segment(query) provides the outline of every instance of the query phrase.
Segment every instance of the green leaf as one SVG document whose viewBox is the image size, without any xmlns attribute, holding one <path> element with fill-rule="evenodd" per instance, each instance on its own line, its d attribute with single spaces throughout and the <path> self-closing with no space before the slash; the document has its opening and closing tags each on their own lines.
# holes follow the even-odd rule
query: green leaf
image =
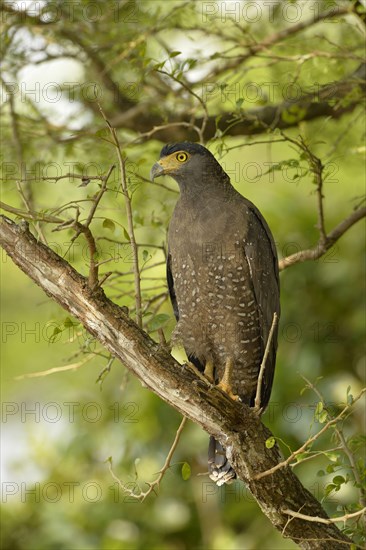
<svg viewBox="0 0 366 550">
<path fill-rule="evenodd" d="M 154 65 L 153 65 L 152 69 L 154 70 L 158 70 L 163 68 L 165 64 L 165 61 L 158 63 Z"/>
<path fill-rule="evenodd" d="M 323 410 L 324 407 L 322 402 L 321 401 L 317 403 L 315 411 L 315 415 L 319 415 Z"/>
<path fill-rule="evenodd" d="M 70 317 L 66 317 L 63 323 L 64 327 L 67 328 L 73 327 L 78 325 L 79 323 L 72 320 Z"/>
<path fill-rule="evenodd" d="M 179 51 L 173 51 L 169 54 L 169 58 L 173 58 L 181 54 L 183 52 Z"/>
<path fill-rule="evenodd" d="M 148 323 L 147 325 L 148 331 L 152 332 L 158 330 L 158 329 L 163 327 L 170 319 L 170 315 L 162 313 L 162 314 L 155 315 Z"/>
<path fill-rule="evenodd" d="M 335 476 L 332 480 L 334 484 L 340 487 L 340 486 L 346 482 L 345 478 L 343 476 L 339 475 Z"/>
<path fill-rule="evenodd" d="M 323 402 L 318 402 L 316 406 L 316 407 L 314 415 L 317 420 L 321 423 L 323 423 L 326 421 L 328 414 L 326 410 L 324 410 L 324 407 Z"/>
<path fill-rule="evenodd" d="M 302 120 L 305 116 L 307 112 L 305 108 L 302 108 L 297 105 L 293 105 L 288 108 L 282 111 L 281 113 L 281 117 L 284 122 L 291 123 L 298 122 Z"/>
<path fill-rule="evenodd" d="M 147 259 L 149 254 L 147 250 L 143 250 L 142 255 L 142 256 L 144 263 Z"/>
<path fill-rule="evenodd" d="M 266 448 L 270 449 L 275 445 L 275 441 L 276 441 L 274 437 L 272 436 L 267 439 L 265 443 L 266 447 Z"/>
<path fill-rule="evenodd" d="M 142 225 L 144 224 L 144 219 L 138 212 L 134 212 L 133 215 L 133 217 L 135 224 Z"/>
<path fill-rule="evenodd" d="M 318 417 L 318 421 L 321 423 L 325 423 L 327 419 L 328 414 L 326 410 L 323 410 L 321 414 Z"/>
<path fill-rule="evenodd" d="M 328 484 L 325 489 L 325 496 L 328 496 L 332 491 L 336 489 L 336 486 L 335 485 L 331 483 L 332 484 Z"/>
<path fill-rule="evenodd" d="M 308 454 L 307 452 L 302 452 L 304 453 L 299 453 L 296 457 L 297 462 L 299 462 L 305 458 L 307 458 Z"/>
<path fill-rule="evenodd" d="M 338 455 L 335 453 L 329 452 L 325 452 L 325 454 L 329 460 L 331 460 L 333 462 L 337 462 L 338 458 Z"/>
<path fill-rule="evenodd" d="M 59 327 L 55 327 L 51 336 L 50 337 L 48 341 L 51 343 L 54 343 L 58 334 L 62 333 L 62 331 Z"/>
<path fill-rule="evenodd" d="M 115 224 L 111 219 L 105 218 L 102 225 L 104 229 L 105 228 L 111 230 L 113 233 L 115 229 Z"/>
<path fill-rule="evenodd" d="M 109 139 L 107 138 L 111 135 L 110 134 L 109 130 L 103 128 L 95 132 L 95 136 L 113 145 L 115 144 Z"/>
<path fill-rule="evenodd" d="M 126 229 L 123 226 L 123 231 L 125 239 L 129 242 L 130 242 L 130 237 Z"/>
<path fill-rule="evenodd" d="M 181 472 L 183 480 L 188 480 L 191 476 L 191 469 L 190 465 L 186 462 L 185 462 L 182 467 Z"/>
</svg>

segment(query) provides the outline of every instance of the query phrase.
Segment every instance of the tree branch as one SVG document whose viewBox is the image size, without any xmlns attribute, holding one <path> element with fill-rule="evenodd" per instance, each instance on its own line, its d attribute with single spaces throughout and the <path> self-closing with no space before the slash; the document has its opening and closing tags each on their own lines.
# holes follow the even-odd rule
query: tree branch
<svg viewBox="0 0 366 550">
<path fill-rule="evenodd" d="M 190 114 L 184 113 L 177 115 L 173 113 L 155 114 L 148 107 L 134 117 L 122 112 L 111 118 L 110 122 L 113 127 L 130 129 L 142 133 L 154 131 L 154 137 L 159 140 L 169 142 L 187 140 L 193 141 L 197 138 L 195 127 L 201 128 L 205 122 L 202 138 L 206 142 L 213 138 L 219 130 L 227 136 L 235 136 L 263 134 L 270 128 L 285 129 L 298 126 L 299 122 L 312 120 L 322 117 L 337 119 L 352 111 L 361 103 L 361 99 L 347 99 L 359 87 L 361 92 L 365 91 L 366 71 L 366 64 L 362 63 L 353 73 L 340 80 L 320 87 L 304 94 L 295 100 L 287 100 L 274 105 L 268 105 L 253 109 L 244 109 L 240 114 L 226 113 L 215 113 L 206 120 L 206 116 L 194 118 L 194 126 Z M 221 94 L 221 89 L 217 86 L 212 93 Z M 167 118 L 170 124 L 164 127 Z M 154 128 L 162 125 L 161 129 Z"/>
<path fill-rule="evenodd" d="M 329 234 L 324 237 L 321 236 L 318 243 L 314 248 L 300 251 L 282 259 L 279 262 L 279 269 L 283 270 L 294 264 L 310 260 L 316 260 L 323 256 L 345 232 L 357 222 L 366 216 L 366 207 L 359 207 L 351 214 L 334 228 Z"/>
<path fill-rule="evenodd" d="M 145 134 L 150 133 L 152 128 L 156 139 L 169 142 L 187 140 L 193 141 L 197 139 L 197 129 L 203 129 L 199 133 L 201 141 L 206 142 L 214 137 L 219 130 L 226 135 L 237 136 L 261 134 L 274 127 L 281 129 L 295 127 L 302 121 L 308 121 L 323 117 L 337 119 L 355 109 L 362 102 L 361 98 L 354 97 L 356 86 L 359 86 L 361 91 L 365 89 L 365 64 L 360 65 L 355 71 L 339 81 L 329 83 L 296 99 L 253 109 L 245 109 L 240 114 L 217 111 L 207 118 L 206 114 L 192 121 L 192 116 L 183 109 L 177 114 L 176 110 L 166 107 L 166 94 L 161 92 L 156 84 L 149 84 L 152 93 L 147 101 L 139 101 L 126 95 L 118 84 L 118 77 L 113 74 L 112 66 L 122 59 L 126 59 L 126 51 L 134 51 L 141 37 L 126 46 L 119 57 L 108 63 L 100 52 L 95 49 L 92 39 L 82 36 L 68 25 L 66 16 L 65 22 L 56 33 L 73 46 L 72 53 L 75 57 L 75 44 L 82 53 L 78 57 L 85 63 L 85 57 L 89 60 L 103 88 L 111 94 L 115 114 L 106 112 L 112 128 L 122 128 L 141 134 L 141 141 L 146 140 Z M 215 93 L 222 93 L 217 81 L 218 75 L 230 74 L 240 69 L 245 61 L 288 38 L 297 34 L 322 21 L 336 17 L 344 17 L 351 13 L 358 14 L 357 5 L 336 6 L 330 10 L 271 34 L 261 42 L 245 45 L 245 53 L 208 74 L 205 83 L 215 86 Z M 15 10 L 10 5 L 2 4 L 0 10 L 16 21 L 43 29 L 53 25 L 44 17 L 29 14 L 26 10 Z M 97 112 L 97 104 L 86 97 L 81 99 L 87 108 Z M 165 27 L 160 20 L 158 25 L 152 26 L 145 35 L 156 34 Z M 201 89 L 199 94 L 192 83 L 188 83 L 184 86 L 192 95 L 202 96 Z M 65 142 L 76 139 L 86 132 L 84 128 L 80 133 L 75 131 L 71 137 L 61 138 Z M 176 126 L 165 127 L 167 120 Z M 156 69 L 152 74 L 156 77 L 158 73 Z M 47 4 L 43 12 L 47 14 Z M 169 20 L 168 14 L 163 20 Z M 160 131 L 154 131 L 161 126 Z M 160 98 L 161 104 L 157 109 Z M 143 73 L 147 72 L 144 66 Z"/>
<path fill-rule="evenodd" d="M 319 517 L 314 517 L 303 514 L 292 510 L 284 509 L 283 512 L 293 517 L 301 518 L 306 520 L 306 521 L 323 523 L 327 524 L 331 523 L 344 522 L 350 519 L 358 517 L 366 514 L 366 506 L 364 508 L 356 512 L 348 514 L 338 517 L 334 518 L 326 519 Z"/>
<path fill-rule="evenodd" d="M 238 56 L 238 59 L 228 64 L 224 67 L 224 71 L 229 71 L 237 70 L 239 65 L 244 61 L 263 51 L 268 50 L 269 47 L 276 45 L 289 37 L 297 34 L 304 30 L 314 26 L 319 22 L 339 16 L 346 15 L 353 12 L 352 6 L 344 6 L 346 7 L 337 6 L 337 8 L 323 13 L 318 12 L 318 14 L 312 17 L 276 32 L 268 36 L 258 43 L 254 43 L 247 46 L 248 52 L 242 56 Z M 213 71 L 210 76 L 216 76 L 223 73 L 222 69 L 219 71 Z"/>
<path fill-rule="evenodd" d="M 138 487 L 137 481 L 136 486 L 132 489 L 127 486 L 117 477 L 112 468 L 112 459 L 109 460 L 109 470 L 114 480 L 118 483 L 122 490 L 128 494 L 131 497 L 142 502 L 153 492 L 155 493 L 160 488 L 160 484 L 166 472 L 170 467 L 171 460 L 178 444 L 180 439 L 180 437 L 188 418 L 184 417 L 181 422 L 176 433 L 173 443 L 169 451 L 165 461 L 163 467 L 159 470 L 157 478 L 152 482 L 146 482 L 149 488 L 145 491 L 141 491 L 143 490 Z M 139 492 L 137 493 L 135 492 L 135 488 L 138 488 Z"/>
<path fill-rule="evenodd" d="M 335 550 L 341 550 L 352 543 L 334 524 L 315 523 L 296 517 L 289 522 L 287 514 L 282 510 L 301 510 L 305 515 L 327 519 L 327 515 L 317 500 L 302 485 L 288 465 L 277 469 L 271 475 L 255 480 L 259 473 L 270 470 L 282 461 L 277 446 L 267 450 L 265 442 L 272 435 L 251 409 L 232 400 L 218 389 L 205 384 L 190 370 L 179 365 L 164 347 L 156 343 L 127 316 L 123 309 L 110 301 L 99 287 L 93 292 L 88 285 L 86 279 L 64 260 L 43 244 L 37 241 L 30 232 L 4 216 L 0 217 L 0 243 L 19 268 L 65 309 L 77 318 L 92 335 L 107 348 L 110 353 L 124 363 L 147 387 L 180 412 L 198 424 L 225 446 L 229 459 L 236 471 L 239 478 L 245 481 L 262 510 L 276 528 L 303 548 L 310 550 L 317 549 L 328 550 L 330 546 Z"/>
<path fill-rule="evenodd" d="M 258 413 L 261 409 L 260 405 L 261 403 L 261 398 L 263 378 L 265 370 L 267 360 L 271 345 L 274 331 L 277 325 L 278 321 L 278 316 L 276 311 L 273 316 L 273 321 L 269 333 L 264 353 L 260 367 L 258 378 L 256 393 L 254 404 L 254 408 Z"/>
<path fill-rule="evenodd" d="M 351 408 L 366 392 L 366 388 L 363 388 L 357 397 L 353 400 L 351 404 L 346 405 L 338 415 L 330 420 L 325 424 L 321 430 L 311 437 L 298 449 L 292 453 L 287 459 L 282 462 L 279 462 L 275 467 L 270 470 L 264 471 L 256 475 L 255 479 L 260 479 L 267 476 L 273 474 L 277 470 L 286 466 L 289 465 L 296 456 L 305 451 L 307 447 L 311 445 L 315 441 L 328 430 L 330 426 L 336 425 L 345 415 Z"/>
<path fill-rule="evenodd" d="M 141 287 L 140 272 L 138 254 L 138 246 L 136 242 L 133 218 L 132 203 L 130 193 L 127 184 L 125 161 L 124 161 L 120 144 L 115 128 L 112 127 L 107 118 L 100 104 L 98 103 L 100 112 L 110 132 L 113 144 L 115 147 L 120 169 L 121 179 L 121 187 L 125 202 L 126 213 L 128 226 L 128 233 L 133 260 L 134 285 L 135 295 L 136 321 L 139 327 L 142 328 L 142 308 Z"/>
</svg>

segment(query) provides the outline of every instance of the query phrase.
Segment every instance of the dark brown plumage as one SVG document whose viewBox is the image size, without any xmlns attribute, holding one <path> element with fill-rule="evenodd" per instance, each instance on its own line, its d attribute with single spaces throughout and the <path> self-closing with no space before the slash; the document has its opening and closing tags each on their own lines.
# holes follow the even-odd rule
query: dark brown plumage
<svg viewBox="0 0 366 550">
<path fill-rule="evenodd" d="M 273 237 L 264 219 L 256 207 L 234 189 L 228 176 L 210 152 L 201 145 L 185 142 L 163 147 L 159 162 L 152 168 L 152 178 L 165 174 L 172 176 L 179 183 L 180 195 L 169 226 L 168 241 L 167 279 L 171 300 L 178 323 L 173 335 L 173 341 L 182 344 L 191 362 L 232 396 L 239 396 L 242 401 L 253 406 L 255 397 L 260 366 L 275 312 L 279 315 L 279 284 L 277 255 Z M 211 437 L 209 452 L 210 476 L 219 484 L 229 481 L 235 474 L 227 460 L 222 446 Z M 261 410 L 267 406 L 272 388 L 277 344 L 277 329 L 270 346 L 261 388 Z"/>
</svg>

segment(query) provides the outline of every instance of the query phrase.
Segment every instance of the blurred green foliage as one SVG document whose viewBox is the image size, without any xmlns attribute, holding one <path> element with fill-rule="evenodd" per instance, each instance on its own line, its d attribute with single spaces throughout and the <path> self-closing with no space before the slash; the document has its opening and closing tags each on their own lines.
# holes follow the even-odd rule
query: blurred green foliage
<svg viewBox="0 0 366 550">
<path fill-rule="evenodd" d="M 2 252 L 2 347 L 1 351 L 3 419 L 2 547 L 14 550 L 47 549 L 182 550 L 196 548 L 215 550 L 295 548 L 294 544 L 275 531 L 241 481 L 219 489 L 202 474 L 206 472 L 207 433 L 188 423 L 158 494 L 141 503 L 124 493 L 108 472 L 108 458 L 112 456 L 114 473 L 132 490 L 154 479 L 162 466 L 180 422 L 180 415 L 144 388 L 75 321 L 28 280 Z M 297 84 L 301 90 L 343 78 L 358 66 L 363 38 L 355 15 L 320 22 L 273 45 L 269 56 L 253 57 L 248 64 L 227 72 L 218 70 L 228 57 L 239 56 L 254 33 L 257 41 L 294 24 L 275 3 L 272 20 L 263 12 L 259 20 L 217 16 L 208 19 L 208 4 L 221 11 L 222 2 L 76 2 L 45 2 L 51 22 L 45 26 L 32 19 L 38 8 L 29 11 L 30 18 L 5 12 L 3 80 L 31 90 L 49 83 L 79 82 L 71 101 L 66 85 L 58 102 L 30 95 L 8 94 L 2 106 L 2 201 L 24 211 L 22 192 L 40 213 L 73 217 L 77 205 L 84 221 L 101 182 L 67 178 L 55 182 L 44 178 L 76 173 L 88 176 L 103 176 L 118 159 L 91 90 L 95 84 L 102 107 L 110 120 L 121 115 L 117 101 L 93 55 L 98 54 L 122 91 L 131 90 L 137 103 L 147 101 L 151 116 L 167 109 L 203 114 L 202 104 L 178 82 L 193 82 L 192 89 L 202 92 L 209 114 L 235 112 L 282 102 L 284 86 Z M 270 405 L 263 419 L 283 446 L 283 453 L 297 449 L 324 419 L 317 394 L 305 388 L 304 376 L 317 385 L 327 403 L 339 411 L 351 393 L 355 398 L 364 384 L 364 238 L 360 223 L 350 229 L 322 259 L 293 266 L 281 274 L 282 310 L 277 371 Z M 219 132 L 207 146 L 223 164 L 236 188 L 260 208 L 275 235 L 280 257 L 314 246 L 318 239 L 315 186 L 305 158 L 277 132 L 268 130 L 258 137 L 228 137 Z M 149 171 L 163 144 L 154 137 L 139 142 L 139 134 L 120 125 L 118 132 L 124 152 L 142 275 L 144 326 L 157 340 L 157 329 L 163 327 L 167 340 L 175 324 L 165 285 L 164 245 L 169 218 L 178 196 L 176 184 L 167 178 L 163 186 L 147 183 Z M 300 134 L 326 166 L 324 191 L 326 229 L 331 230 L 359 204 L 364 190 L 364 119 L 360 107 L 338 119 L 320 118 L 285 131 L 294 138 Z M 118 167 L 113 172 L 91 227 L 97 241 L 101 275 L 113 272 L 103 285 L 108 297 L 135 312 L 130 245 Z M 332 431 L 312 448 L 326 453 L 295 467 L 302 481 L 331 514 L 357 510 L 358 492 L 348 458 L 341 451 Z M 40 227 L 50 246 L 86 276 L 89 262 L 88 249 L 82 236 L 72 244 L 73 231 L 53 232 L 51 224 L 30 225 L 36 234 Z M 351 418 L 341 426 L 362 478 L 364 465 L 364 403 L 358 402 Z M 302 21 L 320 10 L 346 3 L 286 2 L 297 6 Z M 261 84 L 261 96 L 253 101 L 248 85 Z M 362 541 L 362 526 L 355 522 L 350 532 Z M 157 82 L 159 69 L 171 74 Z M 201 80 L 212 88 L 198 88 Z M 33 375 L 54 369 L 48 376 Z M 295 60 L 308 53 L 308 60 Z"/>
</svg>

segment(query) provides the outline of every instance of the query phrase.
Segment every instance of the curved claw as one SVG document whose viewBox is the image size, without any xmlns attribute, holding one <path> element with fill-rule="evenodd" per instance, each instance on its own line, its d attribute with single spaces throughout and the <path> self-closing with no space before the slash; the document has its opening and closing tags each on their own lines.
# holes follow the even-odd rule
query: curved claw
<svg viewBox="0 0 366 550">
<path fill-rule="evenodd" d="M 232 399 L 235 401 L 241 401 L 241 398 L 237 395 L 233 393 L 231 385 L 226 383 L 223 381 L 221 381 L 216 387 L 220 389 L 224 392 Z"/>
<path fill-rule="evenodd" d="M 232 388 L 231 382 L 233 367 L 233 361 L 231 357 L 228 357 L 226 360 L 224 374 L 222 378 L 217 387 L 226 393 L 229 397 L 235 401 L 239 401 L 241 400 L 239 396 L 233 393 Z"/>
</svg>

